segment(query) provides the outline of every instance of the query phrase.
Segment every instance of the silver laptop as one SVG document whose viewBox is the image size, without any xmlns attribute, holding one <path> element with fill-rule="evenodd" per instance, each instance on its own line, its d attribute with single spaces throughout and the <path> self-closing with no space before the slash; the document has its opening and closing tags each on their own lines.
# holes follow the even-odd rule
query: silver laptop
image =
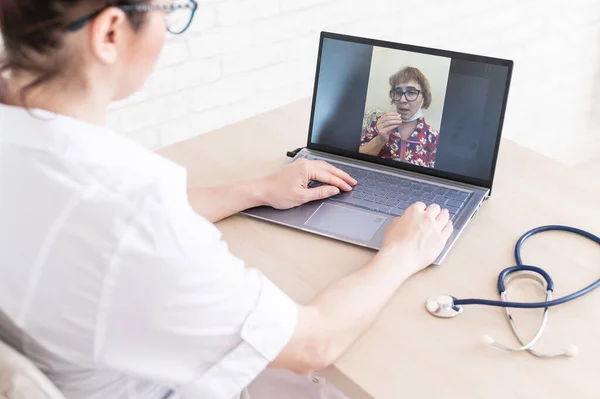
<svg viewBox="0 0 600 399">
<path fill-rule="evenodd" d="M 440 265 L 456 241 L 491 192 L 513 66 L 513 61 L 323 32 L 320 39 L 318 58 L 307 146 L 294 152 L 294 160 L 301 158 L 326 161 L 350 174 L 359 183 L 351 192 L 283 211 L 262 207 L 245 210 L 246 215 L 365 247 L 379 250 L 386 229 L 394 218 L 401 215 L 411 204 L 420 201 L 428 205 L 435 203 L 449 210 L 455 229 L 447 245 L 434 264 Z M 313 180 L 308 186 L 315 187 L 322 183 Z"/>
</svg>

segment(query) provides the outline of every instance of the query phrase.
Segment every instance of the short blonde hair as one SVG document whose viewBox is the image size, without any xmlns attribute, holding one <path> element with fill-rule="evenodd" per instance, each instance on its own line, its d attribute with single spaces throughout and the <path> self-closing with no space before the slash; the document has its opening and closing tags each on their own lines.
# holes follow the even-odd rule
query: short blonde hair
<svg viewBox="0 0 600 399">
<path fill-rule="evenodd" d="M 432 100 L 432 95 L 429 82 L 427 78 L 419 69 L 414 67 L 407 66 L 402 68 L 394 74 L 389 78 L 389 83 L 392 89 L 396 87 L 399 84 L 408 82 L 412 80 L 416 81 L 421 87 L 421 92 L 424 99 L 422 108 L 428 109 L 431 104 Z M 390 99 L 391 97 L 391 91 L 390 93 Z"/>
</svg>

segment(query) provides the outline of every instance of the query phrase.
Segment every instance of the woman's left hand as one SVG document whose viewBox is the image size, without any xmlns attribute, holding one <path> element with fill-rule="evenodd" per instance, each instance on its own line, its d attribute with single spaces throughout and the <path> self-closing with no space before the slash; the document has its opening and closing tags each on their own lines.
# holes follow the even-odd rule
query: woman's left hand
<svg viewBox="0 0 600 399">
<path fill-rule="evenodd" d="M 323 161 L 312 161 L 304 159 L 298 159 L 271 176 L 265 178 L 260 181 L 262 203 L 277 209 L 289 209 L 311 201 L 324 199 L 338 194 L 341 191 L 351 191 L 353 186 L 358 182 L 345 172 Z M 311 180 L 316 180 L 326 184 L 313 188 L 307 186 Z"/>
</svg>

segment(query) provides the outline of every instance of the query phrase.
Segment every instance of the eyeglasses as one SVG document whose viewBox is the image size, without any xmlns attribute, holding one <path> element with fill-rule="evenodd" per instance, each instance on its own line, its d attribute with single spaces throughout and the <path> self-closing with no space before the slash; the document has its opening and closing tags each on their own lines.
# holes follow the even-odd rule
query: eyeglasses
<svg viewBox="0 0 600 399">
<path fill-rule="evenodd" d="M 413 88 L 410 88 L 405 91 L 399 88 L 395 88 L 391 90 L 390 91 L 390 96 L 393 101 L 400 101 L 404 95 L 404 98 L 405 96 L 407 102 L 412 102 L 416 100 L 418 100 L 417 99 L 421 93 L 421 91 Z"/>
<path fill-rule="evenodd" d="M 190 0 L 184 3 L 156 5 L 120 5 L 108 6 L 78 20 L 67 26 L 67 30 L 71 32 L 75 32 L 83 28 L 86 24 L 92 20 L 109 7 L 116 7 L 127 12 L 142 12 L 163 11 L 167 13 L 166 20 L 167 30 L 171 33 L 177 35 L 184 33 L 188 29 L 192 22 L 198 6 L 197 0 Z"/>
</svg>

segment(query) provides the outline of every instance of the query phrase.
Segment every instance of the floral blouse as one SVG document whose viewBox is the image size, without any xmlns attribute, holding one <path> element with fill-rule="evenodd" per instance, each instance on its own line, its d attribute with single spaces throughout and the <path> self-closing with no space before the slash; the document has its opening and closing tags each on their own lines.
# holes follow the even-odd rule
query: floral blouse
<svg viewBox="0 0 600 399">
<path fill-rule="evenodd" d="M 397 128 L 392 131 L 390 135 L 389 140 L 382 148 L 377 157 L 410 163 L 415 165 L 433 168 L 435 163 L 439 132 L 435 130 L 425 122 L 424 118 L 419 118 L 415 130 L 407 140 L 402 139 Z M 360 143 L 361 147 L 379 135 L 376 128 L 378 118 L 372 121 L 365 131 Z"/>
</svg>

